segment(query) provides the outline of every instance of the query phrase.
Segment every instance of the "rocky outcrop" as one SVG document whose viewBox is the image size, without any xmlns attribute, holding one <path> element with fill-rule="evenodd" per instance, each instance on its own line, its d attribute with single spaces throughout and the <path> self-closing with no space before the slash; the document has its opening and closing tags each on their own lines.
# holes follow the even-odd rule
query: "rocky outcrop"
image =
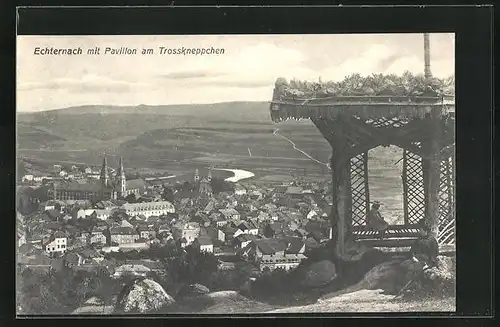
<svg viewBox="0 0 500 327">
<path fill-rule="evenodd" d="M 401 295 L 408 298 L 415 297 L 426 297 L 430 296 L 439 297 L 455 296 L 456 278 L 456 266 L 455 257 L 442 256 L 438 256 L 436 266 L 423 270 L 414 276 L 411 284 L 404 289 Z"/>
<path fill-rule="evenodd" d="M 124 287 L 121 293 L 118 297 L 115 309 L 115 313 L 145 313 L 154 312 L 175 302 L 175 300 L 156 282 L 150 279 L 136 279 Z"/>
<path fill-rule="evenodd" d="M 103 300 L 102 299 L 95 297 L 91 297 L 81 306 L 72 312 L 72 314 L 85 315 L 94 315 L 112 314 L 115 308 L 111 305 L 105 305 Z"/>
<path fill-rule="evenodd" d="M 323 300 L 363 290 L 381 290 L 387 294 L 399 295 L 402 291 L 406 294 L 414 294 L 436 295 L 438 294 L 447 296 L 454 295 L 455 275 L 455 263 L 454 258 L 439 256 L 437 266 L 432 268 L 426 268 L 423 262 L 415 262 L 411 259 L 405 260 L 395 260 L 383 263 L 376 266 L 369 270 L 359 282 L 352 286 L 338 291 L 326 294 L 321 297 Z"/>
<path fill-rule="evenodd" d="M 311 265 L 306 272 L 304 279 L 301 284 L 305 287 L 320 287 L 325 285 L 329 283 L 334 280 L 337 276 L 335 266 L 331 261 L 327 260 L 322 260 Z"/>
<path fill-rule="evenodd" d="M 194 297 L 210 293 L 210 291 L 206 286 L 199 284 L 193 284 L 189 285 L 185 285 L 185 286 L 181 288 L 176 297 L 177 298 L 185 298 Z"/>
</svg>

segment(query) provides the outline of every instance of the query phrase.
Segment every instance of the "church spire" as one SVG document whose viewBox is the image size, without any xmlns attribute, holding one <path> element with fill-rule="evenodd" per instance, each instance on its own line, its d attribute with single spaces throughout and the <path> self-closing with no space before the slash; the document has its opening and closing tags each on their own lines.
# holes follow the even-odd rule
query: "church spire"
<svg viewBox="0 0 500 327">
<path fill-rule="evenodd" d="M 210 166 L 208 170 L 208 174 L 207 178 L 210 183 L 212 181 L 212 177 L 211 168 Z"/>
<path fill-rule="evenodd" d="M 194 181 L 195 183 L 199 182 L 200 177 L 198 168 L 196 168 L 194 175 Z"/>
<path fill-rule="evenodd" d="M 120 184 L 120 192 L 122 197 L 125 196 L 126 190 L 126 180 L 125 173 L 123 165 L 123 157 L 120 157 L 120 160 L 118 172 L 118 176 Z"/>
<path fill-rule="evenodd" d="M 104 154 L 103 162 L 100 175 L 100 179 L 103 186 L 108 186 L 109 179 L 108 172 L 107 161 L 106 154 Z"/>
</svg>

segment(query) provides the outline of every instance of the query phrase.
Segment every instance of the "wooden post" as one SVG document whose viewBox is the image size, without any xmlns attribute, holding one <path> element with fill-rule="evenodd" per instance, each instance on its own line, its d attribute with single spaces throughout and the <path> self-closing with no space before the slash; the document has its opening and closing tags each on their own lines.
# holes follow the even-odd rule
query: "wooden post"
<svg viewBox="0 0 500 327">
<path fill-rule="evenodd" d="M 346 200 L 344 212 L 345 212 L 346 228 L 346 232 L 350 234 L 352 231 L 352 197 L 351 174 L 351 162 L 349 158 L 346 162 L 345 177 Z"/>
<path fill-rule="evenodd" d="M 338 166 L 337 170 L 338 176 L 338 191 L 336 200 L 337 204 L 337 210 L 338 214 L 337 221 L 337 250 L 339 255 L 342 256 L 345 252 L 346 233 L 348 229 L 348 221 L 347 212 L 350 210 L 349 205 L 349 196 L 350 192 L 348 180 L 349 175 L 348 172 L 348 165 L 345 158 L 343 158 L 337 162 Z"/>
<path fill-rule="evenodd" d="M 450 161 L 452 160 L 452 156 L 446 158 L 445 165 L 446 169 L 445 170 L 446 172 L 444 177 L 446 178 L 446 188 L 447 192 L 446 196 L 447 200 L 447 214 L 449 214 L 452 212 L 453 200 L 452 180 L 452 173 Z"/>
<path fill-rule="evenodd" d="M 402 173 L 403 195 L 403 201 L 404 221 L 404 225 L 409 225 L 408 200 L 408 188 L 407 167 L 407 150 L 403 150 L 403 168 Z"/>
<path fill-rule="evenodd" d="M 431 109 L 430 122 L 431 120 L 431 137 L 429 147 L 429 152 L 430 159 L 428 162 L 428 171 L 427 188 L 428 192 L 427 213 L 428 222 L 431 229 L 431 235 L 437 238 L 439 231 L 439 197 L 440 175 L 440 165 L 441 161 L 440 148 L 440 137 L 441 135 L 440 130 L 441 108 L 436 106 Z"/>
<path fill-rule="evenodd" d="M 370 209 L 370 198 L 369 181 L 368 160 L 368 151 L 363 152 L 364 170 L 364 177 L 365 197 L 365 210 L 366 218 L 368 217 Z"/>
<path fill-rule="evenodd" d="M 424 197 L 424 217 L 426 220 L 429 215 L 429 209 L 428 205 L 429 199 L 429 182 L 428 184 L 429 176 L 429 163 L 430 159 L 425 158 L 421 158 L 422 176 L 423 185 Z M 428 142 L 422 142 L 422 146 L 425 151 L 428 151 L 425 153 L 429 153 L 429 149 L 430 145 Z"/>
</svg>

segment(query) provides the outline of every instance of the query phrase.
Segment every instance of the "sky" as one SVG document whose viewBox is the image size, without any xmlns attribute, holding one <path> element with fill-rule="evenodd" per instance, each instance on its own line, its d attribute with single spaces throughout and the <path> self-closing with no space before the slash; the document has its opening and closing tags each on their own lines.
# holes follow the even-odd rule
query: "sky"
<svg viewBox="0 0 500 327">
<path fill-rule="evenodd" d="M 400 74 L 407 70 L 414 73 L 424 73 L 423 34 L 325 34 L 321 35 L 202 35 L 136 36 L 17 36 L 17 111 L 41 111 L 83 105 L 159 105 L 226 102 L 231 101 L 270 101 L 275 80 L 279 77 L 307 80 L 341 80 L 347 75 L 357 72 L 365 76 L 374 73 L 391 73 Z M 454 74 L 454 34 L 430 34 L 431 71 L 435 77 L 447 77 Z M 224 49 L 224 54 L 200 55 L 161 55 L 158 48 L 207 48 Z M 81 47 L 84 55 L 34 55 L 35 47 L 72 48 Z M 138 49 L 138 55 L 103 55 L 105 47 L 116 48 L 125 47 Z M 101 47 L 101 55 L 86 55 L 87 48 Z M 140 55 L 141 48 L 153 48 L 154 54 Z"/>
</svg>

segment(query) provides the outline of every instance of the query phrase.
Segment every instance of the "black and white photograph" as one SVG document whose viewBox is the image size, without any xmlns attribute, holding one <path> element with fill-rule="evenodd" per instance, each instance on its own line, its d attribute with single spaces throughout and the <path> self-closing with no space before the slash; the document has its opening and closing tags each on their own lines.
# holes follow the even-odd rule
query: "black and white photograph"
<svg viewBox="0 0 500 327">
<path fill-rule="evenodd" d="M 426 33 L 356 34 L 99 35 L 17 35 L 16 40 L 16 311 L 18 315 L 118 315 L 362 313 L 456 312 L 455 33 Z"/>
</svg>

